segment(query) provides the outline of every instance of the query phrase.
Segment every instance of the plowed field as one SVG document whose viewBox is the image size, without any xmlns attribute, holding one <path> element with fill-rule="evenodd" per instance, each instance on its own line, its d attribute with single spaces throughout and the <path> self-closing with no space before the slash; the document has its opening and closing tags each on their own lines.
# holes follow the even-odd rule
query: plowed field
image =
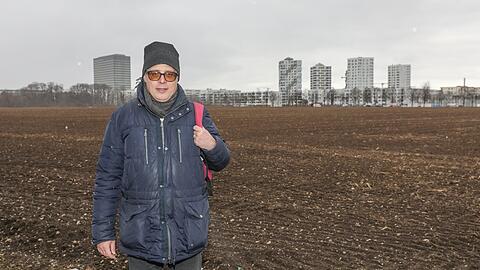
<svg viewBox="0 0 480 270">
<path fill-rule="evenodd" d="M 209 110 L 232 151 L 231 163 L 224 172 L 216 174 L 214 196 L 210 198 L 211 217 L 209 245 L 204 254 L 204 269 L 479 269 L 480 262 L 480 110 L 465 108 L 436 109 L 378 108 L 214 108 Z M 114 262 L 100 257 L 90 243 L 91 204 L 96 161 L 105 126 L 113 108 L 30 108 L 22 109 L 0 108 L 0 269 L 126 269 L 125 256 Z"/>
</svg>

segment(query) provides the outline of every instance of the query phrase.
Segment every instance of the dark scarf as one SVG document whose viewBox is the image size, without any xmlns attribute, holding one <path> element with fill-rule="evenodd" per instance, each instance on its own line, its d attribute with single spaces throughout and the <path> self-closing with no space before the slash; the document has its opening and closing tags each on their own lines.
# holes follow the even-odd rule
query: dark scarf
<svg viewBox="0 0 480 270">
<path fill-rule="evenodd" d="M 145 98 L 146 106 L 157 116 L 162 118 L 169 112 L 176 100 L 178 95 L 178 88 L 177 86 L 177 90 L 170 98 L 170 99 L 164 102 L 160 102 L 154 99 L 148 91 L 145 85 L 144 85 L 143 89 Z"/>
<path fill-rule="evenodd" d="M 183 89 L 180 84 L 177 84 L 177 90 L 168 101 L 164 102 L 159 102 L 154 99 L 150 94 L 145 86 L 144 82 L 140 82 L 137 86 L 137 97 L 140 102 L 151 112 L 157 116 L 163 118 L 164 116 L 189 102 L 187 97 Z"/>
</svg>

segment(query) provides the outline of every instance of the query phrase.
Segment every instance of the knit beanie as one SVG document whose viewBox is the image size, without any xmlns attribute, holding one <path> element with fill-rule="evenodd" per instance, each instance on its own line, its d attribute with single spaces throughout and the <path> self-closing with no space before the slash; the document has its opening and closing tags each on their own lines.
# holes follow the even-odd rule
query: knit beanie
<svg viewBox="0 0 480 270">
<path fill-rule="evenodd" d="M 148 68 L 158 64 L 166 64 L 170 66 L 175 69 L 179 77 L 180 75 L 179 54 L 175 48 L 172 44 L 155 41 L 148 45 L 144 49 L 144 62 L 143 66 L 142 75 L 143 76 Z"/>
</svg>

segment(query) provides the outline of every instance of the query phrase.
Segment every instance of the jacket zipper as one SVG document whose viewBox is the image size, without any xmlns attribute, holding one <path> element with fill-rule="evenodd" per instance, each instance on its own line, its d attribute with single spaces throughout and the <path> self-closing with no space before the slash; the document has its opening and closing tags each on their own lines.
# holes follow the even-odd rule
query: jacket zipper
<svg viewBox="0 0 480 270">
<path fill-rule="evenodd" d="M 147 166 L 149 164 L 148 153 L 148 132 L 146 128 L 144 130 L 144 135 L 145 151 L 145 158 Z"/>
<path fill-rule="evenodd" d="M 171 260 L 171 240 L 170 229 L 167 222 L 165 222 L 165 224 L 167 232 L 167 251 L 168 249 L 167 263 L 172 263 Z M 165 159 L 165 151 L 166 153 L 165 145 L 165 141 L 164 122 L 164 118 L 160 118 L 161 125 L 162 141 L 162 147 L 164 155 L 163 154 L 163 159 Z M 166 213 L 164 213 L 165 215 L 166 218 Z M 163 164 L 165 162 L 164 160 Z M 165 183 L 164 183 L 165 185 L 167 184 Z"/>
<path fill-rule="evenodd" d="M 165 223 L 167 231 L 168 249 L 168 262 L 166 263 L 174 263 L 174 260 L 172 260 L 171 255 L 171 235 L 169 227 L 166 221 Z M 165 145 L 164 126 L 163 121 L 164 123 L 164 118 L 159 118 L 161 123 L 162 143 L 163 152 L 165 155 Z M 141 101 L 139 102 L 143 105 L 145 109 L 154 115 L 156 115 L 150 110 L 149 110 L 147 106 L 145 106 Z M 179 107 L 184 105 L 185 104 L 180 104 Z"/>
<path fill-rule="evenodd" d="M 168 261 L 169 263 L 175 263 L 173 262 L 172 262 L 171 255 L 171 238 L 170 229 L 167 223 L 165 223 L 166 225 L 167 233 L 168 249 Z"/>
<path fill-rule="evenodd" d="M 182 149 L 181 134 L 181 130 L 179 129 L 177 129 L 177 134 L 179 146 L 179 162 L 182 163 Z"/>
<path fill-rule="evenodd" d="M 162 147 L 164 154 L 165 152 L 165 141 L 164 136 L 165 138 L 164 133 L 164 126 L 163 121 L 164 123 L 164 118 L 160 118 L 161 124 L 162 140 Z"/>
</svg>

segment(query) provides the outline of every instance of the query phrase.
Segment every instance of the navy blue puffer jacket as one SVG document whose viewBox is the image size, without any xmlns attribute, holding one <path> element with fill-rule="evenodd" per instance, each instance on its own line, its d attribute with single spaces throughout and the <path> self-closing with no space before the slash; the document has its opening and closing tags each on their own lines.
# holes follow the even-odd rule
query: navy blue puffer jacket
<svg viewBox="0 0 480 270">
<path fill-rule="evenodd" d="M 118 209 L 120 233 L 119 249 L 122 253 L 155 262 L 172 264 L 190 257 L 200 252 L 206 245 L 210 218 L 208 199 L 200 152 L 204 153 L 209 169 L 216 171 L 223 169 L 229 162 L 229 151 L 205 108 L 203 118 L 203 125 L 216 140 L 216 147 L 209 151 L 200 149 L 193 142 L 193 127 L 195 123 L 193 103 L 187 101 L 183 90 L 179 84 L 177 98 L 183 102 L 175 102 L 172 109 L 162 118 L 157 117 L 147 109 L 141 86 L 137 90 L 138 99 L 129 102 L 114 112 L 107 126 L 97 166 L 96 177 L 93 199 L 93 210 L 92 231 L 94 244 L 109 240 L 115 240 L 115 217 Z"/>
</svg>

